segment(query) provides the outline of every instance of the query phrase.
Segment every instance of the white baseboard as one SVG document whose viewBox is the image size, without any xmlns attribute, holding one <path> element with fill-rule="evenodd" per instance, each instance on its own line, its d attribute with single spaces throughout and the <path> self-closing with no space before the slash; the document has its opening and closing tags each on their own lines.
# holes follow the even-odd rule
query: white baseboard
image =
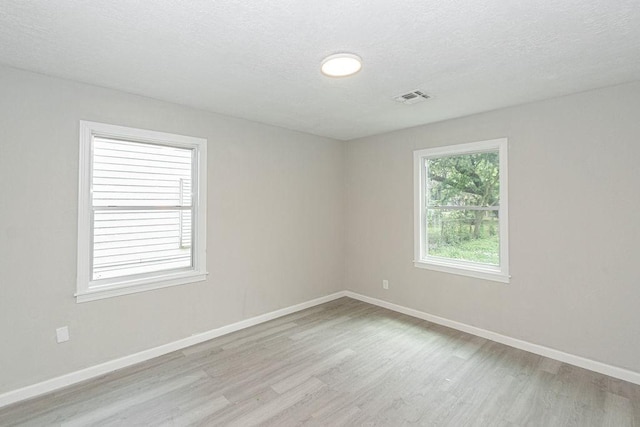
<svg viewBox="0 0 640 427">
<path fill-rule="evenodd" d="M 0 408 L 7 405 L 38 396 L 127 367 L 160 356 L 224 335 L 262 323 L 346 296 L 345 290 L 329 295 L 244 320 L 169 343 L 97 365 L 90 367 L 5 393 L 0 395 Z"/>
<path fill-rule="evenodd" d="M 345 296 L 424 320 L 464 332 L 519 349 L 543 356 L 582 368 L 640 385 L 640 373 L 571 354 L 540 345 L 521 340 L 462 323 L 426 313 L 421 311 L 409 308 L 346 290 Z"/>
<path fill-rule="evenodd" d="M 524 341 L 472 326 L 388 302 L 349 291 L 341 291 L 329 295 L 244 320 L 150 349 L 67 374 L 48 380 L 5 393 L 0 395 L 0 407 L 35 397 L 84 381 L 197 344 L 246 328 L 340 298 L 345 296 L 464 332 L 536 354 L 640 385 L 640 373 L 621 368 Z"/>
</svg>

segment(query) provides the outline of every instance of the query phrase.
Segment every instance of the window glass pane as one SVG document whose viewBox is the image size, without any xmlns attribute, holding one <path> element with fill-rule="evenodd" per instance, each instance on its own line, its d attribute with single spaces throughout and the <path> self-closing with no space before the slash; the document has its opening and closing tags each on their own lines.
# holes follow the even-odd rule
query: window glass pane
<svg viewBox="0 0 640 427">
<path fill-rule="evenodd" d="M 428 174 L 427 180 L 428 187 L 427 202 L 429 206 L 498 206 L 500 190 L 499 185 L 499 156 L 497 151 L 491 152 L 468 154 L 426 159 Z"/>
<path fill-rule="evenodd" d="M 94 215 L 93 280 L 102 279 L 181 268 L 192 267 L 191 239 L 191 210 L 172 210 L 130 210 L 97 210 Z M 186 216 L 188 227 L 182 222 Z"/>
<path fill-rule="evenodd" d="M 190 207 L 192 203 L 192 151 L 189 149 L 95 137 L 93 149 L 92 197 L 94 212 L 94 238 L 92 279 L 95 280 L 192 267 L 192 209 L 174 209 L 178 206 Z M 164 209 L 150 210 L 125 210 L 132 207 L 156 207 Z M 125 208 L 122 210 L 106 210 L 105 207 Z"/>
<path fill-rule="evenodd" d="M 192 170 L 192 151 L 188 149 L 124 141 L 95 137 L 93 151 L 92 192 L 93 206 L 191 206 Z"/>
<path fill-rule="evenodd" d="M 427 255 L 459 260 L 494 265 L 499 265 L 500 260 L 499 233 L 499 219 L 497 210 L 438 209 L 427 209 Z"/>
</svg>

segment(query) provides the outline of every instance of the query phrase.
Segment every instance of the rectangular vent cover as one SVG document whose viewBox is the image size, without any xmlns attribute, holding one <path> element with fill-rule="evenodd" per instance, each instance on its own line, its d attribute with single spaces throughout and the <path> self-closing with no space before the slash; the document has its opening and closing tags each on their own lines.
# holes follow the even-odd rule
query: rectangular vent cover
<svg viewBox="0 0 640 427">
<path fill-rule="evenodd" d="M 415 90 L 410 92 L 396 96 L 393 99 L 397 102 L 408 104 L 413 104 L 424 101 L 430 98 L 427 94 L 419 90 Z"/>
</svg>

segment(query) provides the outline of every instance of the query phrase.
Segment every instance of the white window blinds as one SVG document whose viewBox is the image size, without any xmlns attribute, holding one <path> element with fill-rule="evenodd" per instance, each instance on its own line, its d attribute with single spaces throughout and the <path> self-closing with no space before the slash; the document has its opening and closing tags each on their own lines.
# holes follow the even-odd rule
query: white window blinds
<svg viewBox="0 0 640 427">
<path fill-rule="evenodd" d="M 92 244 L 91 281 L 171 270 L 193 268 L 192 236 L 194 219 L 193 203 L 194 150 L 157 144 L 127 141 L 96 136 L 93 142 L 91 184 L 92 230 Z"/>
</svg>

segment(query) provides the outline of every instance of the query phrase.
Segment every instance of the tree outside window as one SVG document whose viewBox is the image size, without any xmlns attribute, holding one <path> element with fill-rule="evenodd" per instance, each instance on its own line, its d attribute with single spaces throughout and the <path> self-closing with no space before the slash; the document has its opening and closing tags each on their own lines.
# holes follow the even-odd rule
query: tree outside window
<svg viewBox="0 0 640 427">
<path fill-rule="evenodd" d="M 507 139 L 497 139 L 472 143 L 418 150 L 414 152 L 415 200 L 415 252 L 414 265 L 418 267 L 504 282 L 509 282 L 508 265 Z"/>
</svg>

